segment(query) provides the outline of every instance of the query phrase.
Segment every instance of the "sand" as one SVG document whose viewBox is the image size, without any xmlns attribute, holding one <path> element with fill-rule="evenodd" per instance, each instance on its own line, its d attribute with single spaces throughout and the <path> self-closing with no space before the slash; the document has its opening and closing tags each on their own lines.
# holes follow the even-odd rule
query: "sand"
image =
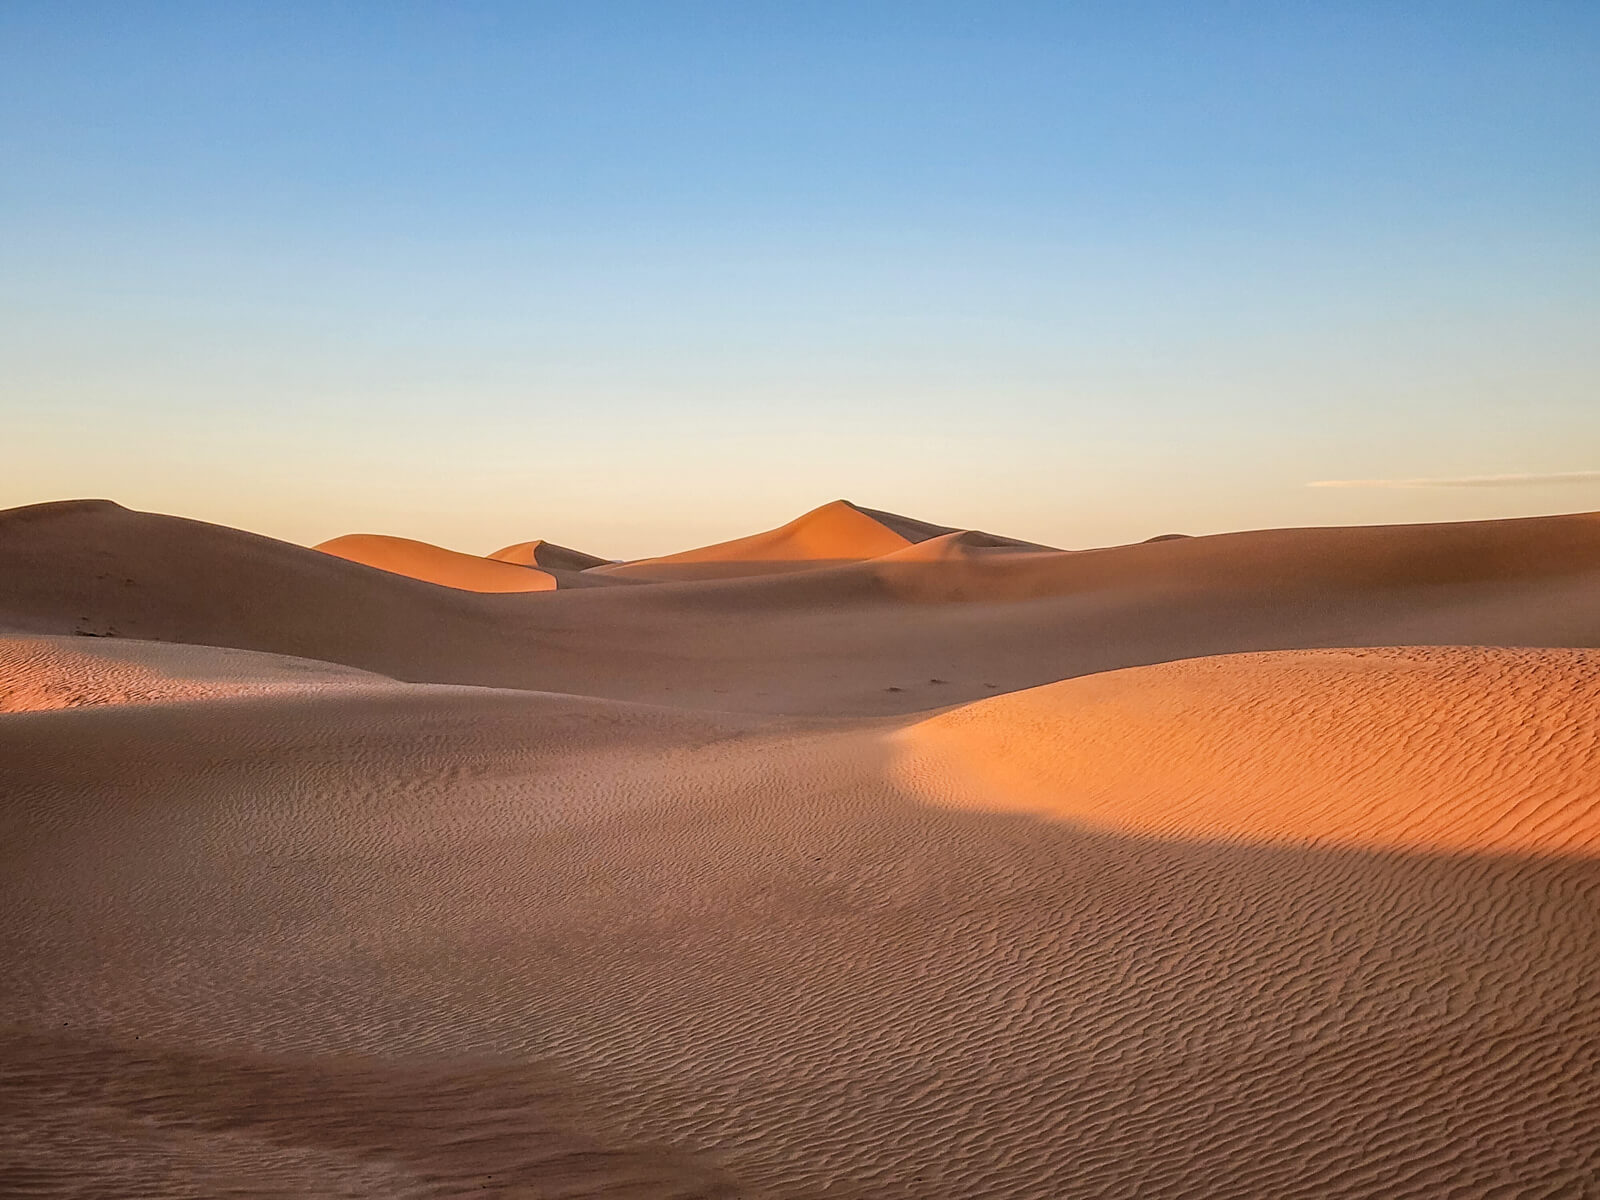
<svg viewBox="0 0 1600 1200">
<path fill-rule="evenodd" d="M 878 559 L 764 576 L 494 596 L 432 585 L 236 530 L 88 501 L 0 512 L 0 629 L 64 635 L 87 633 L 226 646 L 338 663 L 408 681 L 533 689 L 696 708 L 826 716 L 904 714 L 1111 669 L 1241 651 L 1393 645 L 1600 646 L 1600 514 L 1439 525 L 1256 531 L 1077 552 L 959 554 L 953 564 Z M 609 577 L 585 570 L 571 578 L 594 581 Z"/>
<path fill-rule="evenodd" d="M 554 590 L 556 579 L 547 572 L 532 568 L 532 564 L 519 564 L 457 552 L 428 543 L 394 536 L 352 533 L 319 544 L 315 550 L 389 572 L 453 588 L 478 592 L 524 592 Z"/>
<path fill-rule="evenodd" d="M 0 637 L 0 713 L 45 711 L 89 706 L 215 699 L 234 696 L 279 694 L 308 695 L 326 690 L 393 686 L 394 681 L 378 675 L 320 661 L 201 645 L 141 642 L 112 637 Z"/>
<path fill-rule="evenodd" d="M 808 512 L 781 527 L 761 533 L 676 554 L 594 567 L 596 574 L 654 582 L 671 581 L 699 581 L 790 573 L 860 562 L 896 553 L 927 540 L 961 532 L 956 530 L 837 500 Z M 988 534 L 966 534 L 990 544 L 1036 549 L 1045 548 Z"/>
<path fill-rule="evenodd" d="M 527 566 L 547 568 L 568 571 L 582 571 L 592 567 L 609 565 L 610 561 L 584 552 L 536 539 L 506 546 L 487 556 L 491 559 Z"/>
<path fill-rule="evenodd" d="M 1600 1174 L 1600 628 L 1600 519 L 1593 515 L 1457 525 L 1246 533 L 1069 553 L 835 511 L 817 532 L 855 531 L 776 572 L 506 596 L 440 586 L 234 531 L 92 503 L 0 513 L 0 954 L 9 967 L 0 1003 L 0 1192 L 10 1195 L 947 1197 L 1591 1195 Z"/>
</svg>

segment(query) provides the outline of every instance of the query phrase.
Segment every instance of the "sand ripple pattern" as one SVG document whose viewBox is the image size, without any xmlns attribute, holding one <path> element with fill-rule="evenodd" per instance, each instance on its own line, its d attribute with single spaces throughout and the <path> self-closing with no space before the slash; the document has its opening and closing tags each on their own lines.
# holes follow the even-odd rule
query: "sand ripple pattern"
<svg viewBox="0 0 1600 1200">
<path fill-rule="evenodd" d="M 669 1152 L 607 1145 L 565 1123 L 560 1087 L 531 1067 L 399 1070 L 360 1063 L 210 1057 L 56 1036 L 0 1036 L 0 1103 L 10 1115 L 0 1140 L 6 1170 L 0 1191 L 15 1197 L 156 1195 L 211 1200 L 227 1197 L 381 1197 L 416 1200 L 463 1196 L 545 1198 L 589 1196 L 623 1200 L 724 1200 L 735 1194 L 723 1180 Z"/>
<path fill-rule="evenodd" d="M 303 696 L 320 692 L 399 687 L 395 682 L 379 675 L 326 662 L 208 646 L 153 643 L 102 637 L 0 637 L 0 713 L 18 713 L 94 706 L 213 700 L 255 695 Z"/>
<path fill-rule="evenodd" d="M 0 947 L 8 1118 L 0 1175 L 13 1195 L 468 1195 L 475 1173 L 509 1172 L 500 1194 L 827 1197 L 1585 1197 L 1600 1190 L 1600 860 L 1586 850 L 1594 805 L 1569 772 L 1588 762 L 1596 721 L 1595 654 L 1388 653 L 1192 663 L 1192 675 L 1152 684 L 1148 735 L 1099 745 L 1132 813 L 1166 811 L 1132 784 L 1194 754 L 1196 776 L 1180 820 L 1115 823 L 1038 801 L 1080 768 L 1046 754 L 1013 772 L 1037 789 L 1024 797 L 972 756 L 1009 721 L 1033 721 L 1065 751 L 1096 709 L 1048 689 L 903 727 L 879 722 L 784 722 L 462 687 L 32 713 L 0 719 Z M 1472 815 L 1441 820 L 1431 793 L 1397 808 L 1426 775 L 1448 777 Z M 1348 837 L 1313 802 L 1366 780 Z M 1324 724 L 1330 673 L 1359 698 L 1355 725 Z M 1307 777 L 1300 791 L 1263 792 L 1281 752 Z M 1399 766 L 1381 778 L 1362 765 L 1365 740 Z M 1246 732 L 1232 741 L 1203 733 L 1230 713 Z M 551 1164 L 575 1162 L 614 1173 L 564 1179 Z M 1460 736 L 1430 757 L 1431 729 Z"/>
<path fill-rule="evenodd" d="M 1593 651 L 1414 648 L 1221 656 L 1101 674 L 975 703 L 915 725 L 903 735 L 902 778 L 910 787 L 961 802 L 1027 810 L 1111 829 L 1190 836 L 1478 851 L 1600 854 L 1600 653 Z"/>
</svg>

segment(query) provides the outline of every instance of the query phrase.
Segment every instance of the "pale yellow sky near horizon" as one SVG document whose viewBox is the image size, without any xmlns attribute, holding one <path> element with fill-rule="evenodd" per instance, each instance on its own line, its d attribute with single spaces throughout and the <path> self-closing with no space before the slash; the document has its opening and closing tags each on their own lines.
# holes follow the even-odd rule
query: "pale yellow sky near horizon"
<svg viewBox="0 0 1600 1200">
<path fill-rule="evenodd" d="M 832 498 L 1067 547 L 1258 527 L 1453 520 L 1600 510 L 1600 485 L 1587 481 L 1401 488 L 1307 486 L 1322 481 L 1446 479 L 1600 471 L 1600 260 L 1594 6 L 1309 6 L 741 5 L 733 22 L 663 4 L 605 6 L 238 7 L 102 12 L 51 5 L 0 6 L 0 136 L 8 166 L 0 210 L 0 506 L 93 495 L 310 544 L 349 532 L 398 533 L 473 552 L 541 536 L 613 558 L 667 552 L 772 527 Z"/>
<path fill-rule="evenodd" d="M 1314 487 L 1304 483 L 1240 480 L 1227 496 L 1177 503 L 1150 473 L 1121 472 L 1123 481 L 1089 474 L 1062 487 L 1055 504 L 1004 487 L 1001 479 L 969 477 L 944 481 L 819 470 L 819 487 L 799 489 L 790 478 L 763 486 L 753 477 L 721 485 L 714 479 L 685 480 L 676 495 L 653 495 L 575 472 L 563 479 L 533 478 L 524 490 L 494 478 L 465 489 L 434 486 L 425 480 L 367 498 L 328 480 L 294 481 L 255 469 L 197 484 L 181 476 L 163 480 L 127 466 L 86 467 L 80 472 L 51 471 L 51 478 L 79 485 L 50 492 L 25 466 L 0 483 L 0 508 L 72 498 L 105 498 L 133 508 L 227 525 L 307 546 L 351 532 L 394 534 L 481 554 L 518 541 L 542 538 L 611 558 L 633 558 L 676 551 L 771 528 L 837 497 L 941 524 L 982 529 L 1068 548 L 1118 544 L 1169 532 L 1205 534 L 1256 528 L 1493 519 L 1600 510 L 1600 474 L 1561 482 L 1523 481 L 1493 485 L 1386 486 L 1365 480 L 1360 486 Z"/>
</svg>

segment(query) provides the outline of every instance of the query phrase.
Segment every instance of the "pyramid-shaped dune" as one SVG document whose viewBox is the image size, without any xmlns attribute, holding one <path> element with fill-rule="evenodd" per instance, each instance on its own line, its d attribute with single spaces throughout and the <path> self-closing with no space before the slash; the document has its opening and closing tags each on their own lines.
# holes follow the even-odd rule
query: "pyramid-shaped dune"
<svg viewBox="0 0 1600 1200">
<path fill-rule="evenodd" d="M 953 529 L 837 500 L 806 513 L 787 524 L 765 532 L 670 555 L 599 567 L 595 572 L 619 577 L 653 581 L 701 580 L 814 570 L 860 562 L 900 552 L 915 544 L 959 532 Z M 1027 545 L 996 537 L 995 544 Z"/>
</svg>

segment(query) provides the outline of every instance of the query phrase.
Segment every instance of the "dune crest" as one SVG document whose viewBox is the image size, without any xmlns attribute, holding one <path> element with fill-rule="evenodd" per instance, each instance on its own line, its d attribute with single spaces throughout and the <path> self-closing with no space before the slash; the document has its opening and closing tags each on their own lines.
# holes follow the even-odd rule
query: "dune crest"
<svg viewBox="0 0 1600 1200">
<path fill-rule="evenodd" d="M 910 562 L 891 556 L 821 570 L 641 585 L 597 571 L 558 572 L 562 591 L 493 595 L 442 587 L 243 531 L 96 502 L 71 502 L 0 513 L 0 629 L 61 635 L 80 633 L 233 647 L 335 662 L 409 681 L 536 689 L 692 708 L 837 716 L 919 712 L 1086 674 L 1194 657 L 1250 651 L 1385 645 L 1600 646 L 1600 514 L 1430 525 L 1254 531 L 1076 552 L 1013 552 L 949 534 L 900 547 Z"/>
<path fill-rule="evenodd" d="M 528 567 L 551 568 L 569 571 L 582 571 L 594 567 L 608 565 L 613 561 L 538 539 L 506 546 L 488 555 L 489 559 Z"/>
<path fill-rule="evenodd" d="M 910 563 L 933 564 L 968 563 L 982 559 L 998 559 L 1006 555 L 1057 555 L 1070 553 L 977 531 L 954 530 L 939 534 L 877 557 L 874 561 L 885 563 Z"/>
<path fill-rule="evenodd" d="M 505 593 L 555 590 L 557 584 L 555 577 L 544 571 L 456 551 L 412 539 L 387 535 L 353 534 L 338 537 L 318 544 L 314 550 L 395 574 L 466 591 Z"/>
<path fill-rule="evenodd" d="M 956 536 L 973 546 L 1040 550 L 1048 548 L 992 534 L 960 530 L 854 504 L 842 498 L 813 510 L 776 529 L 675 554 L 606 565 L 590 572 L 647 581 L 711 580 L 829 568 L 893 556 L 920 544 Z"/>
<path fill-rule="evenodd" d="M 1099 674 L 978 702 L 920 721 L 894 738 L 901 756 L 894 775 L 918 793 L 961 806 L 1024 811 L 1116 832 L 1294 844 L 1487 853 L 1600 854 L 1600 651 L 1434 648 L 1292 652 L 1220 656 Z"/>
<path fill-rule="evenodd" d="M 862 509 L 845 500 L 837 500 L 813 510 L 775 529 L 678 553 L 593 568 L 595 573 L 656 581 L 712 579 L 805 570 L 867 560 L 910 545 L 923 528 L 940 533 L 949 531 Z"/>
</svg>

